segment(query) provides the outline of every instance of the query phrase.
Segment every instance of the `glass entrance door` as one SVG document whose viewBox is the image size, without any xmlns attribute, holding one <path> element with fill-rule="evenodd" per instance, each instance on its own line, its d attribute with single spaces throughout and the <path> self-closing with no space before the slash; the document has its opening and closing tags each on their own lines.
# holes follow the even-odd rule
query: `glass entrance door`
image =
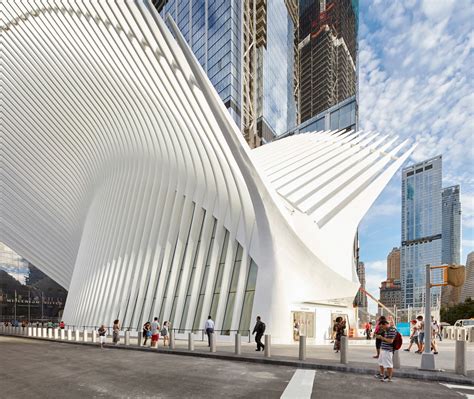
<svg viewBox="0 0 474 399">
<path fill-rule="evenodd" d="M 315 312 L 310 312 L 296 311 L 292 313 L 293 327 L 293 341 L 299 341 L 299 336 L 304 335 L 308 338 L 314 338 L 315 330 Z"/>
</svg>

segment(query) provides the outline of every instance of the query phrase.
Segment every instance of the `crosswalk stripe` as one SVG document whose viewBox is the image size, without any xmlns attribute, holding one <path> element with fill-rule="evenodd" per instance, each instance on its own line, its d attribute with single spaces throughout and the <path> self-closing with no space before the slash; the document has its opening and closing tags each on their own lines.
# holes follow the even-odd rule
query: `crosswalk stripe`
<svg viewBox="0 0 474 399">
<path fill-rule="evenodd" d="M 299 369 L 295 371 L 293 376 L 285 390 L 281 396 L 281 399 L 303 399 L 310 398 L 311 396 L 315 374 L 315 370 L 305 370 Z"/>
<path fill-rule="evenodd" d="M 441 385 L 443 385 L 451 389 L 455 389 L 470 390 L 474 390 L 474 386 L 462 385 L 457 385 L 447 384 L 441 383 Z"/>
</svg>

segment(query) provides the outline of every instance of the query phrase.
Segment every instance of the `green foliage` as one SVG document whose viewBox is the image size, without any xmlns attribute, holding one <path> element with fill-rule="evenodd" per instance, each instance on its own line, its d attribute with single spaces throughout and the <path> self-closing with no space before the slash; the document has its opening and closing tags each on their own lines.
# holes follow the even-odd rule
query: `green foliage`
<svg viewBox="0 0 474 399">
<path fill-rule="evenodd" d="M 469 298 L 463 303 L 447 308 L 442 308 L 440 313 L 440 317 L 442 322 L 446 322 L 452 325 L 459 319 L 467 319 L 474 318 L 474 301 Z"/>
</svg>

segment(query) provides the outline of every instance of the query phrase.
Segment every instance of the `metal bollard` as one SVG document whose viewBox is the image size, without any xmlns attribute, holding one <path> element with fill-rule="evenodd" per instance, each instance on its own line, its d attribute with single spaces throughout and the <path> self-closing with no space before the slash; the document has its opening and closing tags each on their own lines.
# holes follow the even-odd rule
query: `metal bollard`
<svg viewBox="0 0 474 399">
<path fill-rule="evenodd" d="M 138 333 L 137 340 L 137 344 L 139 347 L 143 346 L 142 333 L 141 335 L 140 331 L 136 332 Z"/>
<path fill-rule="evenodd" d="M 210 352 L 216 352 L 216 337 L 214 332 L 210 333 Z"/>
<path fill-rule="evenodd" d="M 264 340 L 265 344 L 264 345 L 264 357 L 271 357 L 271 335 L 267 334 L 266 333 Z"/>
<path fill-rule="evenodd" d="M 130 331 L 127 330 L 125 333 L 125 345 L 128 346 L 130 345 Z"/>
<path fill-rule="evenodd" d="M 64 329 L 60 329 L 60 338 L 61 340 L 65 340 L 65 331 Z"/>
<path fill-rule="evenodd" d="M 467 351 L 466 332 L 464 329 L 460 331 L 460 335 L 456 341 L 455 346 L 455 374 L 461 374 L 467 376 L 467 364 L 466 359 Z"/>
<path fill-rule="evenodd" d="M 306 336 L 304 335 L 300 335 L 299 338 L 299 360 L 306 360 Z"/>
<path fill-rule="evenodd" d="M 68 329 L 67 332 L 67 339 L 68 341 L 72 341 L 72 330 Z"/>
<path fill-rule="evenodd" d="M 91 332 L 92 343 L 97 343 L 97 334 L 95 330 L 93 329 Z"/>
<path fill-rule="evenodd" d="M 89 330 L 85 329 L 83 331 L 83 342 L 88 342 L 88 331 Z"/>
<path fill-rule="evenodd" d="M 400 355 L 398 350 L 395 350 L 393 354 L 393 368 L 396 369 L 400 369 L 401 364 L 400 359 Z"/>
<path fill-rule="evenodd" d="M 190 351 L 194 351 L 194 343 L 193 334 L 194 333 L 190 332 L 188 334 L 188 350 Z"/>
<path fill-rule="evenodd" d="M 348 337 L 343 335 L 342 337 L 341 335 L 340 350 L 340 362 L 343 364 L 348 364 Z"/>
<path fill-rule="evenodd" d="M 60 329 L 56 328 L 54 330 L 54 338 L 56 341 L 59 337 L 59 330 Z"/>
<path fill-rule="evenodd" d="M 235 336 L 235 354 L 240 355 L 241 353 L 241 335 L 238 333 L 236 333 Z"/>
<path fill-rule="evenodd" d="M 170 330 L 169 335 L 170 333 L 169 342 L 169 348 L 171 349 L 175 349 L 176 345 L 175 340 L 175 334 L 174 330 Z"/>
<path fill-rule="evenodd" d="M 52 328 L 48 328 L 48 339 L 52 339 L 53 337 L 53 332 Z"/>
<path fill-rule="evenodd" d="M 80 341 L 80 332 L 77 328 L 75 331 L 75 341 Z"/>
</svg>

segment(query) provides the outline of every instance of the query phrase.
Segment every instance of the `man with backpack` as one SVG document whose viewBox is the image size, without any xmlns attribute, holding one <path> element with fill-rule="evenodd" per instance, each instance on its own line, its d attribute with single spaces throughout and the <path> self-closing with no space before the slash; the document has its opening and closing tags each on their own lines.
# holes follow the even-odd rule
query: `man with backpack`
<svg viewBox="0 0 474 399">
<path fill-rule="evenodd" d="M 264 344 L 262 344 L 261 339 L 262 338 L 266 328 L 265 323 L 262 322 L 260 316 L 257 316 L 257 320 L 254 328 L 252 334 L 256 334 L 255 339 L 257 346 L 256 352 L 257 351 L 264 350 Z"/>
<path fill-rule="evenodd" d="M 384 332 L 383 336 L 378 334 L 377 333 L 376 338 L 381 340 L 380 355 L 378 359 L 378 364 L 381 371 L 375 376 L 384 382 L 391 382 L 393 373 L 393 354 L 395 350 L 399 350 L 403 342 L 400 333 L 386 320 L 382 320 L 380 323 L 380 327 Z"/>
</svg>

